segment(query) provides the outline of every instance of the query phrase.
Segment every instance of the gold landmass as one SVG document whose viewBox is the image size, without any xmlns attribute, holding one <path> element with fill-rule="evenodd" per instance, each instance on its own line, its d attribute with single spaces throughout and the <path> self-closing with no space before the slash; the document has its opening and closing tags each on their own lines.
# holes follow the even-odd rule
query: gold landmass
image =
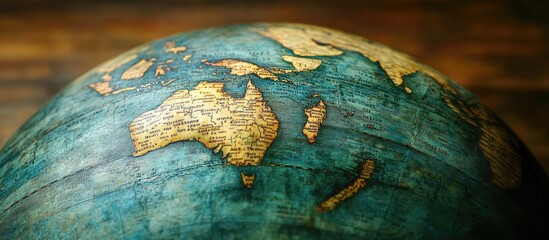
<svg viewBox="0 0 549 240">
<path fill-rule="evenodd" d="M 294 72 L 301 72 L 313 70 L 317 68 L 321 65 L 322 61 L 317 59 L 313 59 L 290 56 L 284 55 L 286 56 L 282 56 L 283 60 L 291 63 L 294 69 L 286 69 L 275 67 L 264 68 L 252 63 L 234 59 L 224 59 L 217 62 L 211 63 L 205 59 L 201 61 L 206 64 L 212 66 L 216 66 L 225 67 L 231 70 L 230 74 L 240 76 L 242 76 L 250 74 L 254 74 L 263 79 L 269 79 L 275 81 L 279 81 L 279 77 L 274 74 L 286 74 Z M 286 80 L 280 80 L 287 83 L 291 83 L 290 81 Z"/>
<path fill-rule="evenodd" d="M 256 65 L 252 63 L 242 61 L 233 59 L 225 59 L 217 62 L 211 63 L 206 60 L 203 60 L 204 63 L 211 66 L 225 67 L 231 70 L 230 74 L 240 76 L 242 76 L 250 74 L 254 74 L 263 79 L 267 78 L 276 81 L 280 79 L 267 69 Z"/>
<path fill-rule="evenodd" d="M 164 48 L 166 53 L 170 52 L 174 54 L 178 54 L 176 53 L 180 52 L 186 51 L 187 48 L 183 46 L 176 46 L 175 42 L 172 41 L 165 43 Z"/>
<path fill-rule="evenodd" d="M 155 77 L 159 75 L 165 75 L 165 72 L 162 65 L 160 65 L 156 67 L 155 72 Z"/>
<path fill-rule="evenodd" d="M 302 56 L 336 56 L 344 53 L 339 49 L 357 52 L 374 62 L 378 62 L 383 70 L 387 73 L 394 85 L 398 87 L 403 86 L 406 93 L 411 93 L 413 89 L 404 85 L 403 76 L 405 76 L 420 71 L 430 76 L 444 87 L 446 91 L 456 92 L 449 84 L 447 79 L 441 74 L 434 70 L 419 63 L 407 55 L 395 51 L 383 45 L 369 41 L 366 39 L 334 30 L 311 26 L 295 25 L 289 25 L 287 26 L 269 27 L 259 32 L 263 35 L 276 41 L 283 46 L 292 50 L 294 54 Z"/>
<path fill-rule="evenodd" d="M 87 85 L 98 93 L 104 96 L 108 96 L 112 91 L 113 90 L 111 86 L 109 81 L 105 81 L 107 82 L 101 82 L 93 83 L 89 85 Z"/>
<path fill-rule="evenodd" d="M 227 164 L 240 166 L 249 165 L 259 165 L 266 151 L 276 137 L 279 125 L 277 118 L 269 106 L 263 100 L 262 94 L 249 80 L 244 98 L 233 98 L 223 90 L 224 82 L 201 82 L 192 90 L 181 90 L 177 91 L 163 102 L 158 108 L 144 113 L 133 120 L 129 126 L 131 138 L 135 149 L 133 156 L 140 156 L 174 142 L 189 140 L 199 141 L 206 147 L 217 153 L 221 150 L 223 158 L 227 157 Z"/>
<path fill-rule="evenodd" d="M 522 178 L 522 165 L 521 167 L 522 157 L 517 153 L 518 144 L 508 132 L 502 128 L 493 114 L 483 107 L 479 106 L 469 107 L 462 101 L 456 101 L 456 103 L 445 97 L 446 104 L 459 116 L 470 124 L 480 129 L 482 133 L 479 144 L 483 154 L 488 161 L 492 176 L 491 180 L 493 184 L 502 189 L 515 189 L 519 188 Z"/>
<path fill-rule="evenodd" d="M 301 29 L 290 27 L 270 27 L 265 30 L 260 32 L 261 34 L 274 40 L 278 42 L 287 48 L 291 49 L 296 55 L 305 56 L 335 56 L 343 54 L 343 51 L 337 49 L 332 46 L 326 45 L 320 45 L 311 38 L 306 32 Z"/>
<path fill-rule="evenodd" d="M 255 181 L 255 176 L 254 174 L 250 175 L 247 175 L 242 172 L 240 173 L 242 181 L 242 182 L 245 187 L 249 189 L 253 187 L 254 179 Z"/>
<path fill-rule="evenodd" d="M 129 80 L 137 78 L 141 78 L 148 69 L 152 66 L 155 60 L 154 58 L 149 60 L 141 59 L 140 61 L 129 68 L 122 74 L 121 79 L 125 80 Z"/>
<path fill-rule="evenodd" d="M 375 167 L 375 163 L 372 159 L 368 159 L 363 163 L 361 171 L 358 178 L 354 180 L 351 184 L 333 196 L 321 203 L 317 206 L 316 211 L 321 212 L 325 212 L 332 211 L 338 204 L 352 196 L 362 189 L 366 186 L 366 179 L 372 178 L 370 177 Z"/>
<path fill-rule="evenodd" d="M 321 99 L 317 105 L 309 108 L 305 108 L 304 112 L 307 117 L 307 121 L 302 131 L 305 136 L 306 136 L 309 143 L 315 143 L 321 126 L 326 118 L 327 109 L 324 103 Z"/>
<path fill-rule="evenodd" d="M 190 59 L 192 56 L 191 54 L 187 54 L 189 55 L 185 55 L 182 59 L 182 60 L 186 61 Z"/>
<path fill-rule="evenodd" d="M 487 124 L 480 127 L 483 132 L 479 143 L 483 153 L 488 160 L 492 174 L 492 182 L 497 186 L 503 189 L 515 189 L 519 188 L 522 178 L 522 165 L 521 167 L 522 157 L 515 151 L 517 142 L 511 141 L 511 136 L 501 127 L 489 124 Z"/>
<path fill-rule="evenodd" d="M 404 88 L 407 93 L 412 93 L 412 91 L 409 87 L 405 86 Z"/>
<path fill-rule="evenodd" d="M 322 61 L 317 59 L 304 58 L 285 55 L 281 58 L 285 61 L 290 62 L 297 72 L 308 71 L 313 70 L 317 68 L 321 65 Z"/>
<path fill-rule="evenodd" d="M 114 94 L 112 95 L 118 94 L 122 92 L 134 90 L 137 88 L 135 87 L 129 87 L 125 88 L 119 89 L 111 93 Z"/>
<path fill-rule="evenodd" d="M 172 79 L 166 82 L 162 81 L 161 84 L 163 87 L 175 81 L 175 79 Z"/>
</svg>

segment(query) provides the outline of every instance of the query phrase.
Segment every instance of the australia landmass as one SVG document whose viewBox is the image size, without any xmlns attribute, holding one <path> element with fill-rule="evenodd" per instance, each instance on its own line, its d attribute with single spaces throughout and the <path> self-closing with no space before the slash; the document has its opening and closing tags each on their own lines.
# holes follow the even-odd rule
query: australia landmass
<svg viewBox="0 0 549 240">
<path fill-rule="evenodd" d="M 259 165 L 266 151 L 276 137 L 279 126 L 279 122 L 272 110 L 263 100 L 262 94 L 249 80 L 244 98 L 233 98 L 223 90 L 224 82 L 201 82 L 192 90 L 178 90 L 155 109 L 141 114 L 129 124 L 131 138 L 135 149 L 133 156 L 140 156 L 174 142 L 190 140 L 198 141 L 216 153 L 221 151 L 223 158 L 227 158 L 227 164 L 240 166 L 251 165 Z"/>
</svg>

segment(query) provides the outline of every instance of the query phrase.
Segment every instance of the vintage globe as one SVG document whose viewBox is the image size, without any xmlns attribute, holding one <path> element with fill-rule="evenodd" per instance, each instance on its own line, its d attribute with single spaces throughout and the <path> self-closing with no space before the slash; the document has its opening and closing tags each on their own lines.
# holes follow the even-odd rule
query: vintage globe
<svg viewBox="0 0 549 240">
<path fill-rule="evenodd" d="M 7 239 L 197 238 L 201 239 L 236 238 L 240 239 L 335 238 L 414 238 L 451 239 L 546 237 L 548 213 L 547 176 L 512 132 L 470 93 L 443 75 L 406 55 L 364 38 L 325 28 L 293 24 L 251 24 L 212 28 L 174 36 L 140 46 L 92 70 L 72 83 L 41 108 L 7 143 L 0 154 L 0 237 Z"/>
</svg>

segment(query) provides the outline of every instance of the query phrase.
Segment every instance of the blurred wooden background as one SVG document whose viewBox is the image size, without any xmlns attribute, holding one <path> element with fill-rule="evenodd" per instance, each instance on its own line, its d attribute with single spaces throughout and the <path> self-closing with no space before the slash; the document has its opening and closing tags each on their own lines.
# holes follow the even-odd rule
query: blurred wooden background
<svg viewBox="0 0 549 240">
<path fill-rule="evenodd" d="M 279 1 L 169 1 L 165 0 L 105 1 L 80 1 L 13 0 L 0 2 L 0 147 L 37 108 L 69 82 L 95 66 L 141 43 L 172 34 L 216 25 L 260 21 L 300 22 L 336 28 L 375 40 L 411 55 L 449 76 L 472 91 L 510 125 L 528 146 L 548 172 L 549 165 L 549 0 L 521 0 L 508 1 L 390 0 L 362 1 L 341 0 Z"/>
</svg>

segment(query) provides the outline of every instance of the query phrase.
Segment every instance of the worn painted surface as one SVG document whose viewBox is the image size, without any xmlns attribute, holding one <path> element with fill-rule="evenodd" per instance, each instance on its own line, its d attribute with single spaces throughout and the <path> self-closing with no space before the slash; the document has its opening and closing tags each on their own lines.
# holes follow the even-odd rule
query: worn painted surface
<svg viewBox="0 0 549 240">
<path fill-rule="evenodd" d="M 470 93 L 436 71 L 384 46 L 359 37 L 328 29 L 302 25 L 260 24 L 213 28 L 170 37 L 136 48 L 82 76 L 53 98 L 21 128 L 0 153 L 0 235 L 10 238 L 165 238 L 177 236 L 212 238 L 231 236 L 261 238 L 303 237 L 342 238 L 450 238 L 493 237 L 514 238 L 529 234 L 538 234 L 547 223 L 547 178 L 511 132 Z M 303 129 L 312 121 L 306 113 L 320 102 L 323 108 L 314 128 Z M 218 104 L 215 108 L 204 107 L 214 102 Z M 138 149 L 144 141 L 147 151 Z"/>
</svg>

